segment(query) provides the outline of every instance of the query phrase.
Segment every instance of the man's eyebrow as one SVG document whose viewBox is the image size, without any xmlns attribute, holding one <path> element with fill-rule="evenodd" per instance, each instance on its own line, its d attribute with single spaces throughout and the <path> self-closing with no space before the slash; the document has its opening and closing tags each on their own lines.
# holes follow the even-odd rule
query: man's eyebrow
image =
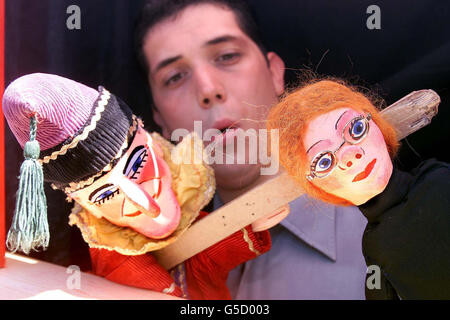
<svg viewBox="0 0 450 320">
<path fill-rule="evenodd" d="M 343 112 L 337 120 L 336 125 L 335 123 L 335 128 L 337 131 L 337 126 L 339 122 L 342 117 L 347 111 L 346 111 L 344 112 Z"/>
<path fill-rule="evenodd" d="M 238 38 L 234 36 L 230 35 L 223 35 L 225 36 L 220 36 L 213 39 L 207 41 L 204 45 L 204 46 L 208 46 L 218 44 L 220 43 L 234 41 L 238 40 Z"/>
<path fill-rule="evenodd" d="M 156 72 L 170 64 L 175 62 L 182 58 L 181 54 L 176 56 L 165 59 L 158 63 L 153 72 L 151 73 L 156 73 Z"/>
<path fill-rule="evenodd" d="M 204 45 L 205 46 L 215 45 L 220 43 L 234 41 L 238 40 L 239 39 L 235 36 L 229 35 L 223 35 L 225 36 L 220 36 L 207 41 Z M 170 64 L 175 62 L 182 58 L 181 54 L 176 56 L 167 58 L 158 63 L 153 72 L 151 73 L 156 73 L 156 72 Z"/>
<path fill-rule="evenodd" d="M 320 140 L 318 141 L 311 146 L 309 148 L 306 153 L 308 153 L 311 149 L 312 148 L 319 143 L 323 141 L 324 140 Z"/>
</svg>

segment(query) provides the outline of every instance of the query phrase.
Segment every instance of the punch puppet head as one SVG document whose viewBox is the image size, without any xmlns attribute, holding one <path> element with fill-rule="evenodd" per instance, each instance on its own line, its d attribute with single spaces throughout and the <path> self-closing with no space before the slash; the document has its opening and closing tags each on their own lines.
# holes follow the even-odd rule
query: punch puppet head
<svg viewBox="0 0 450 320">
<path fill-rule="evenodd" d="M 84 238 L 91 247 L 104 248 L 131 255 L 139 254 L 158 249 L 174 241 L 191 223 L 197 216 L 200 210 L 212 197 L 215 187 L 212 169 L 202 164 L 174 164 L 171 159 L 174 154 L 182 154 L 191 146 L 195 136 L 188 136 L 176 147 L 155 133 L 151 134 L 144 129 L 141 120 L 134 116 L 126 104 L 101 86 L 98 91 L 71 80 L 50 74 L 30 74 L 15 80 L 5 91 L 3 101 L 4 114 L 13 133 L 25 151 L 26 159 L 30 135 L 32 140 L 38 141 L 38 152 L 34 155 L 35 167 L 43 166 L 43 180 L 52 183 L 53 188 L 63 190 L 70 200 L 74 200 L 77 204 L 70 217 L 70 224 L 76 224 L 81 230 Z M 35 230 L 44 218 L 36 213 L 45 206 L 45 199 L 37 201 L 36 194 L 43 194 L 39 187 L 39 173 L 31 177 L 23 177 L 21 168 L 21 186 L 18 194 L 15 217 L 8 238 L 8 248 L 14 251 L 18 249 L 27 252 L 40 246 L 45 248 L 49 240 L 41 241 L 42 233 Z"/>
<path fill-rule="evenodd" d="M 271 111 L 268 118 L 268 129 L 279 129 L 279 154 L 281 164 L 309 195 L 330 203 L 340 205 L 361 205 L 384 190 L 392 173 L 392 158 L 395 154 L 398 146 L 395 130 L 381 117 L 378 110 L 367 97 L 353 89 L 337 81 L 321 80 L 298 88 L 285 96 Z"/>
</svg>

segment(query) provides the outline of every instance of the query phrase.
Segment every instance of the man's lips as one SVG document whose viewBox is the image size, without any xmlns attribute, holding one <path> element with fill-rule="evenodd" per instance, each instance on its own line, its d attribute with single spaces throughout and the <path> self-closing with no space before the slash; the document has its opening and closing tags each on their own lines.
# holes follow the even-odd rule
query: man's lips
<svg viewBox="0 0 450 320">
<path fill-rule="evenodd" d="M 360 181 L 362 180 L 369 176 L 373 169 L 375 165 L 376 161 L 376 159 L 374 159 L 366 166 L 365 170 L 356 175 L 355 178 L 351 181 L 354 182 Z"/>
<path fill-rule="evenodd" d="M 215 121 L 211 127 L 222 131 L 227 128 L 235 127 L 237 123 L 237 121 L 234 121 L 230 119 L 223 119 Z"/>
<path fill-rule="evenodd" d="M 236 132 L 237 128 L 227 128 L 222 131 L 220 135 L 213 136 L 211 139 L 211 142 L 213 142 L 216 144 L 222 143 L 225 145 L 227 142 L 227 140 L 232 139 L 236 134 Z"/>
<path fill-rule="evenodd" d="M 212 128 L 221 131 L 221 133 L 217 135 L 211 137 L 210 143 L 215 142 L 216 144 L 221 142 L 225 143 L 228 137 L 229 140 L 232 136 L 234 136 L 236 129 L 238 129 L 237 123 L 238 122 L 227 119 L 223 120 L 217 121 L 213 124 Z"/>
</svg>

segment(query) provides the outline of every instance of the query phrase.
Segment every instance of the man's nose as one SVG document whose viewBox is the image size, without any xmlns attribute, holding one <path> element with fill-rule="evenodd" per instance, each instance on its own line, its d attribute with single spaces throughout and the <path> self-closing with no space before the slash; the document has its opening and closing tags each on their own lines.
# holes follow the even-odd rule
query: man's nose
<svg viewBox="0 0 450 320">
<path fill-rule="evenodd" d="M 338 156 L 340 160 L 340 166 L 344 168 L 350 168 L 355 165 L 362 159 L 364 155 L 364 151 L 358 146 L 348 146 L 343 148 L 342 147 L 340 154 Z"/>
<path fill-rule="evenodd" d="M 203 108 L 209 108 L 218 103 L 223 103 L 226 99 L 226 94 L 225 89 L 219 78 L 210 68 L 205 68 L 195 73 L 198 93 L 198 99 L 199 105 Z"/>
</svg>

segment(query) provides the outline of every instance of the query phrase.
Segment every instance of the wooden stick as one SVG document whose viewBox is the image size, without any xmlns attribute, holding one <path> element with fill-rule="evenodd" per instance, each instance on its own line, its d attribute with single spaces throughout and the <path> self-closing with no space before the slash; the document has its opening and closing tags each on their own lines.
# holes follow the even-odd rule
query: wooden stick
<svg viewBox="0 0 450 320">
<path fill-rule="evenodd" d="M 166 269 L 170 269 L 189 258 L 257 220 L 269 214 L 289 202 L 294 200 L 304 193 L 300 188 L 284 171 L 280 170 L 279 174 L 267 180 L 246 193 L 211 213 L 201 220 L 195 223 L 174 243 L 154 253 L 159 263 Z M 433 116 L 437 114 L 440 97 L 432 90 L 421 90 L 413 92 L 386 108 L 380 113 L 397 129 L 400 140 L 430 123 Z"/>
<path fill-rule="evenodd" d="M 437 114 L 440 101 L 439 95 L 434 90 L 422 90 L 418 91 L 415 91 L 409 94 L 388 107 L 381 112 L 382 116 L 394 126 L 397 132 L 399 141 L 400 140 L 429 124 L 432 118 Z"/>
<path fill-rule="evenodd" d="M 154 252 L 154 254 L 160 264 L 165 268 L 170 269 L 185 260 L 250 224 L 254 221 L 269 214 L 285 204 L 296 199 L 304 193 L 285 172 L 282 172 L 225 205 L 211 213 L 199 221 L 195 223 L 174 243 L 160 250 Z"/>
</svg>

